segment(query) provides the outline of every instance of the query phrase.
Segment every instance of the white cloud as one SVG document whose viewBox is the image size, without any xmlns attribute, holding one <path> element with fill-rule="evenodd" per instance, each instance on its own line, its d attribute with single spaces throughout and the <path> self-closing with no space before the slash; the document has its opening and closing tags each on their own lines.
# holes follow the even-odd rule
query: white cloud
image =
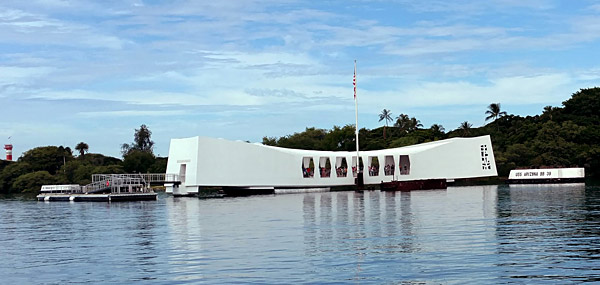
<svg viewBox="0 0 600 285">
<path fill-rule="evenodd" d="M 170 110 L 166 111 L 162 110 L 123 110 L 121 111 L 109 111 L 87 112 L 78 112 L 76 115 L 81 117 L 88 118 L 107 117 L 105 116 L 116 117 L 154 117 L 171 116 L 184 115 L 189 113 L 187 111 L 177 110 Z"/>
<path fill-rule="evenodd" d="M 38 78 L 45 76 L 55 70 L 51 67 L 30 67 L 8 66 L 0 66 L 0 85 L 14 85 L 29 84 L 33 82 Z"/>
<path fill-rule="evenodd" d="M 69 22 L 39 14 L 30 13 L 21 10 L 5 8 L 0 14 L 0 38 L 5 42 L 28 44 L 48 44 L 72 46 L 84 45 L 84 46 L 114 49 L 121 49 L 126 42 L 121 40 L 115 36 L 103 34 L 91 26 L 78 23 Z"/>
<path fill-rule="evenodd" d="M 506 77 L 491 79 L 487 85 L 464 81 L 438 82 L 425 82 L 406 87 L 402 89 L 382 92 L 364 90 L 360 99 L 371 109 L 376 110 L 380 108 L 381 102 L 390 103 L 399 109 L 442 106 L 484 104 L 492 102 L 502 102 L 507 104 L 522 105 L 540 103 L 554 102 L 563 98 L 572 91 L 575 83 L 569 75 L 563 74 L 546 74 L 535 76 L 524 76 Z"/>
<path fill-rule="evenodd" d="M 352 59 L 359 60 L 359 112 L 375 115 L 384 107 L 394 110 L 426 110 L 431 121 L 443 124 L 448 118 L 435 119 L 435 110 L 453 109 L 442 113 L 455 117 L 457 112 L 474 112 L 464 106 L 485 106 L 491 102 L 526 105 L 545 104 L 557 105 L 573 92 L 599 78 L 597 63 L 592 55 L 586 62 L 580 54 L 572 63 L 566 64 L 574 53 L 594 55 L 600 38 L 600 19 L 593 12 L 599 9 L 595 4 L 585 10 L 574 4 L 564 13 L 555 9 L 553 1 L 534 0 L 530 1 L 498 0 L 484 2 L 462 1 L 385 1 L 362 3 L 307 1 L 186 1 L 175 3 L 132 1 L 106 3 L 41 0 L 33 2 L 9 1 L 2 2 L 0 10 L 0 41 L 4 48 L 0 58 L 0 98 L 24 110 L 9 120 L 40 120 L 34 109 L 41 105 L 50 110 L 77 110 L 62 113 L 60 119 L 110 125 L 118 121 L 121 128 L 139 125 L 138 121 L 154 122 L 164 136 L 183 136 L 201 133 L 226 137 L 257 134 L 268 135 L 264 129 L 275 129 L 283 135 L 310 125 L 343 125 L 353 121 L 352 82 Z M 83 132 L 79 130 L 56 129 L 57 132 Z"/>
</svg>

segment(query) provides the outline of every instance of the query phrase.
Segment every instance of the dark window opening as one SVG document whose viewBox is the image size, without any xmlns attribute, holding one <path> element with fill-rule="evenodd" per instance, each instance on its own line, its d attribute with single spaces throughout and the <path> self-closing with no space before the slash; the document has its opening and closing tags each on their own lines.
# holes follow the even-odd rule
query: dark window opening
<svg viewBox="0 0 600 285">
<path fill-rule="evenodd" d="M 410 159 L 408 155 L 400 155 L 400 175 L 409 175 L 410 173 Z"/>
<path fill-rule="evenodd" d="M 320 157 L 319 160 L 319 167 L 320 177 L 325 178 L 330 177 L 331 173 L 331 163 L 329 158 L 327 157 Z"/>
<path fill-rule="evenodd" d="M 393 156 L 385 156 L 385 160 L 384 173 L 386 176 L 393 176 L 395 172 L 395 162 Z"/>
<path fill-rule="evenodd" d="M 303 177 L 306 178 L 313 178 L 314 176 L 314 162 L 312 157 L 303 157 L 302 165 L 302 169 Z"/>
<path fill-rule="evenodd" d="M 336 173 L 337 177 L 347 177 L 348 166 L 347 161 L 345 157 L 337 157 L 336 160 Z"/>
<path fill-rule="evenodd" d="M 353 176 L 356 177 L 357 177 L 357 171 L 356 164 L 357 166 L 356 160 L 356 156 L 355 156 L 353 157 L 352 158 L 352 168 Z M 363 173 L 364 167 L 363 161 L 361 156 L 359 159 L 359 171 Z"/>
<path fill-rule="evenodd" d="M 369 176 L 379 176 L 379 161 L 378 157 L 374 156 L 370 157 L 369 158 L 369 166 L 368 168 L 369 172 Z"/>
</svg>

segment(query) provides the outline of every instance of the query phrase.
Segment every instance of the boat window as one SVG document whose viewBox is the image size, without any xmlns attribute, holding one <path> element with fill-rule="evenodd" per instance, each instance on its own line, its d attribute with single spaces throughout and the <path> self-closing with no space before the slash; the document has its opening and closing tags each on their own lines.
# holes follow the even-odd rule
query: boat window
<svg viewBox="0 0 600 285">
<path fill-rule="evenodd" d="M 399 167 L 400 165 L 400 175 L 409 175 L 410 173 L 410 159 L 408 155 L 400 155 L 400 162 Z"/>
<path fill-rule="evenodd" d="M 347 173 L 348 167 L 347 161 L 345 157 L 336 157 L 336 173 L 337 177 L 347 177 Z"/>
<path fill-rule="evenodd" d="M 393 156 L 389 155 L 390 156 L 385 156 L 385 160 L 384 173 L 386 176 L 393 176 L 395 172 L 395 162 Z"/>
<path fill-rule="evenodd" d="M 356 160 L 356 156 L 353 156 L 352 159 L 352 167 L 353 177 L 357 177 Z M 360 157 L 359 160 L 359 167 L 361 173 L 364 169 L 364 166 L 362 157 Z"/>
<path fill-rule="evenodd" d="M 325 178 L 330 177 L 331 171 L 331 165 L 330 158 L 326 157 L 320 157 L 319 160 L 319 169 L 320 177 Z"/>
<path fill-rule="evenodd" d="M 306 178 L 310 178 L 314 177 L 314 162 L 312 157 L 303 157 L 302 165 L 302 169 L 303 177 Z"/>
<path fill-rule="evenodd" d="M 369 164 L 368 169 L 369 171 L 369 176 L 379 176 L 379 160 L 377 156 L 372 156 L 368 158 Z"/>
</svg>

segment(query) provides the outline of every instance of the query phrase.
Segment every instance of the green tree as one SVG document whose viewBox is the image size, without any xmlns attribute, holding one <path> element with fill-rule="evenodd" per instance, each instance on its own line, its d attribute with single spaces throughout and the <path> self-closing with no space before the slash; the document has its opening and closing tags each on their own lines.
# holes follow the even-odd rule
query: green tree
<svg viewBox="0 0 600 285">
<path fill-rule="evenodd" d="M 461 131 L 462 136 L 466 136 L 465 137 L 470 135 L 472 124 L 467 121 L 463 121 L 465 122 L 462 122 L 458 129 Z"/>
<path fill-rule="evenodd" d="M 403 133 L 407 133 L 409 130 L 411 122 L 411 120 L 409 116 L 405 114 L 401 114 L 396 117 L 395 127 L 396 127 Z"/>
<path fill-rule="evenodd" d="M 123 165 L 124 170 L 128 173 L 147 173 L 150 167 L 155 163 L 155 159 L 154 155 L 148 152 L 137 150 L 133 150 L 124 156 Z"/>
<path fill-rule="evenodd" d="M 438 124 L 433 124 L 430 128 L 430 129 L 432 132 L 432 137 L 435 141 L 435 139 L 444 138 L 445 136 L 445 129 L 442 125 Z"/>
<path fill-rule="evenodd" d="M 543 108 L 543 115 L 544 115 L 548 116 L 550 120 L 553 120 L 553 114 L 557 112 L 559 108 L 548 105 Z"/>
<path fill-rule="evenodd" d="M 384 140 L 386 137 L 386 129 L 388 125 L 388 122 L 393 120 L 392 117 L 391 111 L 384 108 L 379 116 L 379 122 L 382 122 L 380 121 L 385 120 L 384 133 L 383 131 Z"/>
<path fill-rule="evenodd" d="M 102 174 L 100 173 L 94 173 L 95 166 L 92 165 L 88 163 L 83 163 L 76 168 L 73 173 L 73 183 L 84 185 L 91 183 L 92 175 L 95 174 Z"/>
<path fill-rule="evenodd" d="M 434 124 L 429 128 L 433 131 L 437 133 L 444 133 L 445 129 L 442 125 L 436 124 Z"/>
<path fill-rule="evenodd" d="M 52 175 L 56 174 L 59 169 L 68 161 L 72 160 L 73 158 L 70 148 L 59 147 L 53 146 L 47 146 L 45 147 L 37 147 L 33 149 L 27 151 L 19 158 L 18 162 L 25 162 L 30 164 L 33 171 L 39 171 L 43 170 L 47 171 Z"/>
<path fill-rule="evenodd" d="M 499 103 L 492 103 L 488 106 L 488 110 L 484 113 L 487 115 L 488 115 L 485 119 L 486 121 L 490 119 L 494 119 L 495 120 L 499 117 L 501 117 L 506 115 L 508 114 L 504 111 L 501 111 L 501 104 Z"/>
<path fill-rule="evenodd" d="M 147 170 L 151 173 L 166 173 L 167 163 L 168 161 L 166 157 L 158 157 L 154 160 L 156 161 L 150 166 L 151 167 Z"/>
<path fill-rule="evenodd" d="M 264 145 L 273 146 L 277 146 L 277 138 L 275 137 L 269 137 L 265 136 L 264 138 L 263 136 L 262 144 Z"/>
<path fill-rule="evenodd" d="M 105 165 L 105 166 L 110 165 L 118 165 L 122 163 L 123 162 L 119 159 L 114 157 L 106 156 L 105 156 L 101 154 L 92 153 L 88 153 L 83 157 L 83 161 L 89 162 L 91 164 L 96 166 Z"/>
<path fill-rule="evenodd" d="M 419 143 L 419 141 L 417 137 L 410 136 L 406 136 L 393 140 L 389 146 L 393 148 L 406 146 L 413 145 Z"/>
<path fill-rule="evenodd" d="M 326 135 L 327 131 L 323 129 L 319 129 L 312 127 L 306 128 L 304 132 L 298 133 L 294 133 L 293 135 L 282 137 L 278 140 L 278 146 L 288 148 L 303 149 L 307 149 L 322 150 L 323 148 L 322 142 Z"/>
<path fill-rule="evenodd" d="M 93 174 L 124 174 L 125 172 L 123 166 L 119 165 L 106 165 L 108 166 L 101 165 L 103 166 L 97 166 L 92 169 Z"/>
<path fill-rule="evenodd" d="M 31 164 L 24 162 L 14 162 L 5 167 L 0 174 L 0 193 L 6 194 L 16 192 L 12 187 L 15 180 L 22 175 L 29 173 L 31 170 Z"/>
<path fill-rule="evenodd" d="M 488 106 L 488 110 L 484 113 L 489 116 L 487 116 L 484 121 L 488 121 L 489 119 L 493 119 L 494 121 L 498 118 L 504 116 L 508 115 L 507 114 L 505 111 L 501 111 L 501 107 L 500 103 L 492 103 Z M 499 125 L 497 125 L 498 130 L 499 129 Z"/>
<path fill-rule="evenodd" d="M 419 119 L 418 121 L 415 117 L 411 117 L 408 126 L 408 130 L 409 132 L 413 132 L 417 130 L 421 127 L 423 127 Z"/>
<path fill-rule="evenodd" d="M 0 158 L 0 174 L 4 168 L 10 164 L 14 163 L 16 163 L 12 161 L 2 160 Z"/>
<path fill-rule="evenodd" d="M 343 127 L 335 126 L 328 132 L 326 134 L 321 144 L 323 150 L 343 151 L 354 151 L 356 143 L 355 140 L 355 125 L 347 125 Z"/>
<path fill-rule="evenodd" d="M 88 144 L 84 143 L 85 142 L 81 142 L 77 144 L 75 148 L 79 153 L 79 156 L 82 157 L 84 156 L 85 152 L 86 152 L 90 149 L 89 148 Z"/>
<path fill-rule="evenodd" d="M 32 194 L 39 193 L 42 185 L 54 184 L 56 181 L 55 177 L 46 171 L 35 171 L 37 172 L 28 173 L 20 176 L 13 182 L 12 188 L 19 192 L 24 193 L 30 193 Z"/>
<path fill-rule="evenodd" d="M 121 145 L 121 149 L 123 156 L 124 156 L 130 152 L 135 150 L 148 153 L 153 154 L 153 149 L 154 143 L 151 139 L 152 132 L 148 128 L 145 124 L 141 124 L 140 129 L 135 129 L 134 138 L 134 142 L 130 144 L 125 143 Z"/>
<path fill-rule="evenodd" d="M 566 116 L 565 120 L 570 120 L 579 125 L 584 126 L 593 125 L 597 126 L 600 125 L 600 103 L 600 87 L 596 87 L 594 88 L 582 89 L 572 95 L 572 97 L 562 103 L 564 107 L 563 112 Z"/>
<path fill-rule="evenodd" d="M 515 144 L 513 145 L 509 145 L 506 150 L 505 155 L 507 161 L 514 162 L 515 165 L 521 167 L 527 167 L 531 166 L 531 161 L 535 156 L 535 152 L 529 147 L 523 144 Z"/>
</svg>

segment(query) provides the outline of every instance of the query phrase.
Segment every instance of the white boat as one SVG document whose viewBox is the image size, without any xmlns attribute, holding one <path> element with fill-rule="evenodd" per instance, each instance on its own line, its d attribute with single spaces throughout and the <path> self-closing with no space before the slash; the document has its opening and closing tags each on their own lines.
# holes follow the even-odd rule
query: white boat
<svg viewBox="0 0 600 285">
<path fill-rule="evenodd" d="M 64 194 L 83 193 L 83 190 L 81 186 L 76 184 L 70 184 L 66 185 L 43 185 L 41 188 L 41 193 L 44 194 L 55 194 L 57 193 Z"/>
</svg>

